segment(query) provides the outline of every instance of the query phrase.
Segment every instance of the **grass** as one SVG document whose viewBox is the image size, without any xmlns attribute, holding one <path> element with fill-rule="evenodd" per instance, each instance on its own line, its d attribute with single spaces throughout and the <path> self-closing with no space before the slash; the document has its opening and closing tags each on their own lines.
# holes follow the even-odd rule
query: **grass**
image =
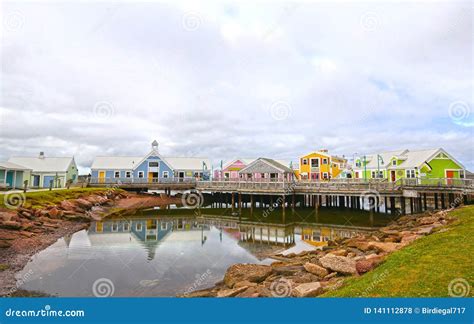
<svg viewBox="0 0 474 324">
<path fill-rule="evenodd" d="M 73 188 L 69 189 L 48 191 L 44 191 L 28 192 L 25 195 L 24 203 L 23 207 L 37 209 L 45 207 L 59 204 L 61 201 L 69 199 L 75 199 L 88 194 L 97 193 L 104 193 L 111 189 L 105 188 Z M 0 194 L 0 208 L 5 208 L 7 207 L 5 203 L 8 199 L 4 196 L 8 193 Z"/>
<path fill-rule="evenodd" d="M 323 297 L 429 297 L 449 297 L 448 286 L 453 280 L 461 278 L 467 281 L 471 288 L 469 296 L 473 297 L 474 269 L 474 259 L 472 255 L 474 248 L 474 242 L 471 237 L 474 232 L 474 206 L 465 206 L 450 212 L 450 215 L 456 217 L 457 221 L 450 225 L 447 231 L 441 231 L 419 239 L 412 244 L 390 255 L 382 265 L 360 277 L 348 278 L 343 287 L 338 290 L 326 293 Z"/>
</svg>

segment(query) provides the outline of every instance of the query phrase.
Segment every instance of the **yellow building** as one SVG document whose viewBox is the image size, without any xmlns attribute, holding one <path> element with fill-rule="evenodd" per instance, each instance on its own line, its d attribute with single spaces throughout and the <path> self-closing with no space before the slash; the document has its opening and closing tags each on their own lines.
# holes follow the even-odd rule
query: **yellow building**
<svg viewBox="0 0 474 324">
<path fill-rule="evenodd" d="M 338 177 L 343 170 L 347 162 L 347 160 L 343 158 L 329 155 L 327 150 L 322 150 L 313 152 L 299 158 L 299 178 L 303 180 L 309 179 L 312 180 L 326 180 Z"/>
</svg>

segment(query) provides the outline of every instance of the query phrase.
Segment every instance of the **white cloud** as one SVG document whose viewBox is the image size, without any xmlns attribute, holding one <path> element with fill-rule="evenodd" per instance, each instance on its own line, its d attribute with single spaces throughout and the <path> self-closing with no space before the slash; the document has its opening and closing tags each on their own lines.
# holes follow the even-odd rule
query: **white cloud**
<svg viewBox="0 0 474 324">
<path fill-rule="evenodd" d="M 462 101 L 473 107 L 472 19 L 473 13 L 469 2 L 439 2 L 418 4 L 386 2 L 372 2 L 361 4 L 302 3 L 292 4 L 263 2 L 241 3 L 210 2 L 108 3 L 70 4 L 64 3 L 5 3 L 2 11 L 4 18 L 21 16 L 20 24 L 9 24 L 2 34 L 2 70 L 0 112 L 0 161 L 14 154 L 36 154 L 41 150 L 50 155 L 61 154 L 75 155 L 81 167 L 86 168 L 97 154 L 141 154 L 147 151 L 152 140 L 157 137 L 164 155 L 204 155 L 218 160 L 239 156 L 271 156 L 290 159 L 312 149 L 325 147 L 338 154 L 402 148 L 444 147 L 469 167 L 474 168 L 472 113 L 462 120 L 450 119 L 449 107 L 452 102 Z M 287 102 L 289 112 L 282 121 L 271 114 L 274 102 Z M 199 20 L 192 30 L 183 25 L 183 18 L 191 11 Z M 93 108 L 100 102 L 109 102 L 113 109 L 98 117 Z"/>
</svg>

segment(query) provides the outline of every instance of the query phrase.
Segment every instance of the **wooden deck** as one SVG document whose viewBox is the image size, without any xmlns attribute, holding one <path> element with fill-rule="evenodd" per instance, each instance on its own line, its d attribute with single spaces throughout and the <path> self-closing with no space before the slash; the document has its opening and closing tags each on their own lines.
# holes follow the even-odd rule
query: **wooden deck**
<svg viewBox="0 0 474 324">
<path fill-rule="evenodd" d="M 205 192 L 221 192 L 225 193 L 234 192 L 249 194 L 274 194 L 278 195 L 291 194 L 359 195 L 369 192 L 376 192 L 380 195 L 395 196 L 401 196 L 410 191 L 415 191 L 419 193 L 437 193 L 474 194 L 474 185 L 472 179 L 404 179 L 394 182 L 389 182 L 385 179 L 365 181 L 361 179 L 340 179 L 328 181 L 297 181 L 291 182 L 271 181 L 267 180 L 263 181 L 200 181 L 193 179 L 177 179 L 173 178 L 148 180 L 132 178 L 107 178 L 105 179 L 91 179 L 88 185 L 97 187 L 104 186 L 122 188 L 128 190 L 185 190 L 196 189 Z"/>
</svg>

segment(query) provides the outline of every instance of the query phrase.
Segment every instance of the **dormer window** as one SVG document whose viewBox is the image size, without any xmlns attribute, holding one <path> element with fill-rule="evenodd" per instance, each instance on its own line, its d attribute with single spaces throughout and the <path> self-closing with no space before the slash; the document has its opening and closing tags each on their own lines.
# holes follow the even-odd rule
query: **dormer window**
<svg viewBox="0 0 474 324">
<path fill-rule="evenodd" d="M 395 159 L 393 160 L 392 161 L 392 166 L 396 166 L 397 164 L 397 160 Z"/>
</svg>

